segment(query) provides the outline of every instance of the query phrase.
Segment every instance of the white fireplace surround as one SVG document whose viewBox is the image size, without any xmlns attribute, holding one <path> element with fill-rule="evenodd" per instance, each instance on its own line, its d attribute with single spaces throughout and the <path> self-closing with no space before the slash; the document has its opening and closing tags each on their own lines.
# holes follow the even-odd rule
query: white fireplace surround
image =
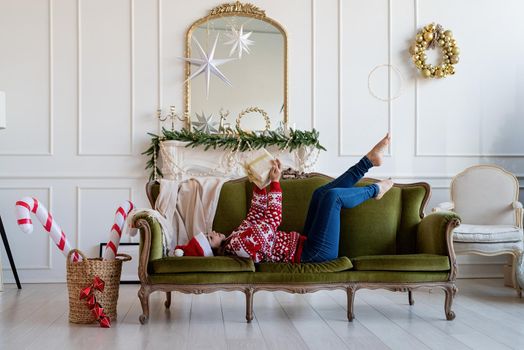
<svg viewBox="0 0 524 350">
<path fill-rule="evenodd" d="M 233 150 L 209 149 L 206 152 L 202 146 L 192 147 L 186 147 L 188 143 L 181 141 L 165 141 L 161 143 L 159 157 L 161 164 L 160 168 L 165 179 L 176 180 L 182 180 L 193 177 L 211 176 L 224 177 L 231 179 L 239 178 L 246 175 L 243 165 L 250 157 L 251 151 L 237 152 Z M 292 151 L 279 149 L 275 145 L 265 149 L 275 157 L 280 159 L 283 169 L 289 168 L 301 172 L 309 172 L 314 170 L 314 166 L 318 157 L 319 151 L 313 147 L 305 146 Z"/>
</svg>

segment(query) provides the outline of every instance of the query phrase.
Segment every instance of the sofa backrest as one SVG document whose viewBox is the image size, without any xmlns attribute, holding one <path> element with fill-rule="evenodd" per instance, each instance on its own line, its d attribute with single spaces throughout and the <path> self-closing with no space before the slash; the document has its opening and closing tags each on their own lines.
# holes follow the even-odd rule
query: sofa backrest
<svg viewBox="0 0 524 350">
<path fill-rule="evenodd" d="M 423 215 L 423 210 L 429 197 L 430 189 L 428 184 L 422 182 L 416 184 L 396 184 L 380 201 L 370 200 L 352 209 L 343 209 L 341 216 L 341 230 L 339 250 L 339 256 L 354 257 L 368 255 L 397 254 L 416 253 L 416 239 L 417 227 Z M 315 189 L 329 182 L 331 178 L 321 174 L 316 174 L 304 179 L 280 180 L 283 193 L 283 220 L 279 229 L 283 231 L 296 231 L 302 233 L 305 220 L 311 197 Z M 226 182 L 222 188 L 212 229 L 229 235 L 246 217 L 252 194 L 252 184 L 244 178 Z M 148 186 L 148 196 L 153 203 L 158 193 L 158 186 Z M 377 181 L 372 179 L 363 179 L 356 186 L 364 186 Z"/>
<path fill-rule="evenodd" d="M 369 255 L 402 254 L 416 253 L 416 246 L 417 228 L 423 216 L 423 210 L 429 197 L 430 191 L 430 185 L 423 183 L 415 184 L 397 184 L 380 200 L 369 200 L 354 208 L 342 210 L 341 219 L 341 234 L 339 248 L 339 256 L 357 257 Z M 363 179 L 356 186 L 364 186 L 377 181 L 372 179 Z"/>
</svg>

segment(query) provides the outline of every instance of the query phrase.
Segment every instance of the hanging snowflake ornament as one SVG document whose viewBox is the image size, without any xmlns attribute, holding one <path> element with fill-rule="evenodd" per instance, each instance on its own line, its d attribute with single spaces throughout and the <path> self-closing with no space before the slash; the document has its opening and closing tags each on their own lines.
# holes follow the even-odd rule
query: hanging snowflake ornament
<svg viewBox="0 0 524 350">
<path fill-rule="evenodd" d="M 254 44 L 254 41 L 249 39 L 249 38 L 253 32 L 249 32 L 244 34 L 243 29 L 243 24 L 238 31 L 234 26 L 231 26 L 231 31 L 225 34 L 230 40 L 224 43 L 227 45 L 232 45 L 229 56 L 232 56 L 235 51 L 237 51 L 238 59 L 242 58 L 242 52 L 250 53 L 249 46 Z"/>
<path fill-rule="evenodd" d="M 205 74 L 206 84 L 206 99 L 209 95 L 209 89 L 211 76 L 212 74 L 218 77 L 229 86 L 232 86 L 232 83 L 227 78 L 217 67 L 221 65 L 230 61 L 235 60 L 235 58 L 221 59 L 217 59 L 214 57 L 219 35 L 217 33 L 214 43 L 210 52 L 206 53 L 198 41 L 194 36 L 192 37 L 197 46 L 199 52 L 200 58 L 194 58 L 178 57 L 181 59 L 190 63 L 195 66 L 200 67 L 193 73 L 192 73 L 184 83 L 198 76 L 203 73 Z"/>
<path fill-rule="evenodd" d="M 206 116 L 203 110 L 201 114 L 196 113 L 196 115 L 197 121 L 196 121 L 192 123 L 195 130 L 210 134 L 211 133 L 217 133 L 218 131 L 216 127 L 219 124 L 211 119 L 213 119 L 213 115 Z"/>
</svg>

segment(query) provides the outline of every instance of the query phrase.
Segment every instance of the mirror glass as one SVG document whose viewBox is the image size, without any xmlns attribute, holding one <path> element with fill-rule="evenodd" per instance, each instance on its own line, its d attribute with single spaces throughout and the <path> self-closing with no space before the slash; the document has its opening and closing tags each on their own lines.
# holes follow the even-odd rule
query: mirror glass
<svg viewBox="0 0 524 350">
<path fill-rule="evenodd" d="M 202 51 L 209 55 L 215 46 L 213 58 L 216 60 L 219 73 L 211 71 L 209 75 L 209 88 L 207 84 L 207 75 L 205 71 L 187 82 L 187 103 L 186 110 L 189 114 L 192 123 L 198 122 L 198 115 L 212 116 L 212 121 L 218 123 L 220 119 L 219 111 L 230 112 L 224 122 L 234 128 L 238 115 L 248 107 L 258 107 L 268 113 L 271 123 L 271 129 L 275 129 L 287 121 L 286 80 L 286 38 L 284 30 L 268 20 L 238 15 L 228 15 L 195 22 L 188 32 L 187 43 L 189 45 L 186 57 L 201 58 Z M 241 120 L 241 129 L 246 130 L 264 130 L 267 126 L 261 114 L 251 113 L 245 115 Z M 200 68 L 197 64 L 186 65 L 186 76 L 190 76 Z M 239 41 L 234 39 L 236 34 L 244 39 L 243 47 L 239 47 Z M 226 78 L 231 85 L 225 83 Z M 219 78 L 220 72 L 224 76 Z M 189 65 L 189 75 L 187 70 Z"/>
</svg>

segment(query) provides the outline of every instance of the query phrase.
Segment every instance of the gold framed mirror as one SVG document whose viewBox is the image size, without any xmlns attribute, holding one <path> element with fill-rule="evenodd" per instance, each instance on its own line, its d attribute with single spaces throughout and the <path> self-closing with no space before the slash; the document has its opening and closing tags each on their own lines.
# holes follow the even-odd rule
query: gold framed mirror
<svg viewBox="0 0 524 350">
<path fill-rule="evenodd" d="M 288 91 L 287 66 L 288 52 L 287 33 L 281 24 L 266 15 L 264 11 L 253 4 L 237 2 L 225 4 L 213 8 L 208 15 L 195 21 L 186 31 L 184 96 L 185 104 L 186 128 L 190 129 L 197 113 L 218 122 L 220 109 L 230 112 L 225 124 L 234 128 L 237 115 L 252 105 L 267 111 L 273 127 L 284 127 L 288 125 Z M 202 74 L 196 75 L 203 65 L 195 64 L 195 60 L 211 57 L 214 59 L 219 72 L 203 70 Z M 266 124 L 262 118 L 250 118 L 246 127 L 251 130 L 265 130 Z M 239 42 L 240 36 L 245 41 Z"/>
</svg>

